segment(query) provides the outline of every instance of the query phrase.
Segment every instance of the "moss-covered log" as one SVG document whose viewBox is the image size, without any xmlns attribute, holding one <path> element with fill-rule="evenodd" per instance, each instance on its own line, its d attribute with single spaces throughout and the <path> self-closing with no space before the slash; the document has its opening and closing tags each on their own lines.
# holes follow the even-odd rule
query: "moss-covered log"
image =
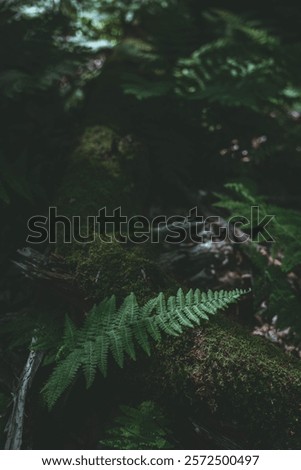
<svg viewBox="0 0 301 470">
<path fill-rule="evenodd" d="M 301 444 L 301 365 L 298 361 L 288 357 L 279 349 L 262 338 L 255 337 L 223 315 L 212 319 L 203 327 L 178 339 L 169 339 L 161 344 L 151 362 L 146 379 L 147 386 L 158 397 L 171 399 L 175 407 L 180 405 L 188 408 L 187 413 L 201 423 L 203 419 L 218 427 L 220 432 L 244 448 L 299 448 Z M 176 290 L 176 284 L 164 276 L 153 261 L 143 254 L 141 250 L 130 249 L 120 245 L 95 243 L 88 251 L 78 251 L 71 264 L 85 293 L 98 301 L 114 292 L 120 300 L 133 290 L 141 301 L 145 301 L 157 291 L 163 290 L 171 292 Z M 100 265 L 102 267 L 98 285 L 94 282 Z"/>
<path fill-rule="evenodd" d="M 120 206 L 126 215 L 133 215 L 142 210 L 146 202 L 150 181 L 149 167 L 146 149 L 130 135 L 120 135 L 110 128 L 100 125 L 86 128 L 82 133 L 74 150 L 70 155 L 67 170 L 56 195 L 56 202 L 61 213 L 70 216 L 74 215 L 84 217 L 97 215 L 99 209 L 106 206 L 109 213 Z"/>
<path fill-rule="evenodd" d="M 153 375 L 162 393 L 173 398 L 173 403 L 186 404 L 197 423 L 213 425 L 220 435 L 225 435 L 243 448 L 299 449 L 301 444 L 301 366 L 299 361 L 288 357 L 279 349 L 261 338 L 251 336 L 249 332 L 223 316 L 219 316 L 201 328 L 176 341 L 169 341 L 160 347 L 157 358 L 152 367 Z"/>
</svg>

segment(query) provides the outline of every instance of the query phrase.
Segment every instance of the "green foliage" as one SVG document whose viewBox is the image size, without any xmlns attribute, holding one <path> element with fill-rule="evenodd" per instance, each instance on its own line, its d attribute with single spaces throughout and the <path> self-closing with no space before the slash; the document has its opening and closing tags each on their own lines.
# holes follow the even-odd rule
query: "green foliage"
<svg viewBox="0 0 301 470">
<path fill-rule="evenodd" d="M 275 79 L 274 74 L 279 68 L 274 56 L 269 55 L 271 45 L 277 46 L 277 41 L 259 29 L 254 29 L 246 22 L 230 13 L 218 11 L 213 11 L 204 15 L 206 19 L 218 33 L 217 38 L 195 50 L 189 57 L 180 59 L 177 65 L 175 75 L 177 79 L 177 86 L 176 90 L 180 95 L 189 99 L 206 101 L 211 104 L 216 103 L 223 106 L 232 107 L 241 106 L 258 111 L 263 103 L 275 102 L 275 94 L 279 93 L 279 97 L 285 82 L 279 75 Z M 244 47 L 239 46 L 236 41 L 242 41 Z M 257 94 L 253 93 L 254 86 L 256 86 Z M 269 88 L 266 86 L 269 81 Z M 221 37 L 221 28 L 223 32 Z"/>
<path fill-rule="evenodd" d="M 94 380 L 97 368 L 105 376 L 107 375 L 108 359 L 111 354 L 119 367 L 123 367 L 126 354 L 135 361 L 136 357 L 135 342 L 149 357 L 151 353 L 150 339 L 159 342 L 163 335 L 179 336 L 187 328 L 191 328 L 208 319 L 208 315 L 212 315 L 238 300 L 247 291 L 241 290 L 201 293 L 198 289 L 194 291 L 190 290 L 186 296 L 180 288 L 176 296 L 171 296 L 166 300 L 162 293 L 147 302 L 143 307 L 139 307 L 135 295 L 131 294 L 126 298 L 121 306 L 117 310 L 115 296 L 104 300 L 90 311 L 82 327 L 77 329 L 67 316 L 63 343 L 58 354 L 58 363 L 43 390 L 48 406 L 52 407 L 68 386 L 72 383 L 80 369 L 84 372 L 87 387 L 91 386 Z"/>
<path fill-rule="evenodd" d="M 52 91 L 55 87 L 57 93 L 67 94 L 67 88 L 70 92 L 71 84 L 81 63 L 85 58 L 84 51 L 73 46 L 72 42 L 63 41 L 63 37 L 66 33 L 70 25 L 67 17 L 56 7 L 54 2 L 48 2 L 48 8 L 45 3 L 45 8 L 33 7 L 37 14 L 26 14 L 26 4 L 17 1 L 15 2 L 3 2 L 2 6 L 1 27 L 1 39 L 11 40 L 14 35 L 16 40 L 21 41 L 26 49 L 25 55 L 18 45 L 12 42 L 10 52 L 3 50 L 3 58 L 5 66 L 0 75 L 0 88 L 2 92 L 2 98 L 17 99 L 23 94 L 28 94 L 32 97 L 35 92 Z M 32 68 L 28 69 L 27 63 L 30 59 Z M 47 60 L 42 56 L 47 53 Z"/>
<path fill-rule="evenodd" d="M 114 424 L 106 433 L 106 438 L 100 441 L 101 445 L 107 449 L 131 450 L 138 449 L 169 449 L 173 448 L 172 444 L 168 441 L 168 435 L 172 433 L 168 430 L 168 423 L 160 408 L 153 401 L 145 401 L 136 407 L 124 406 L 120 406 L 121 414 L 115 418 Z"/>
<path fill-rule="evenodd" d="M 272 256 L 281 258 L 281 267 L 284 272 L 288 272 L 301 264 L 301 240 L 299 235 L 301 223 L 301 213 L 298 211 L 273 205 L 266 202 L 266 198 L 257 196 L 245 186 L 240 183 L 229 183 L 224 186 L 231 191 L 229 195 L 218 195 L 222 200 L 214 205 L 225 208 L 229 210 L 233 216 L 243 216 L 248 218 L 250 222 L 250 212 L 252 206 L 259 206 L 260 220 L 267 216 L 274 216 L 267 229 L 275 241 L 270 243 Z M 244 228 L 252 229 L 251 224 Z M 260 237 L 257 241 L 263 241 Z"/>
<path fill-rule="evenodd" d="M 0 207 L 3 222 L 0 259 L 8 262 L 17 248 L 24 244 L 28 216 L 43 213 L 54 199 L 62 205 L 63 211 L 85 216 L 102 201 L 117 206 L 121 197 L 128 207 L 133 192 L 146 211 L 151 205 L 169 209 L 193 203 L 198 189 L 209 194 L 220 189 L 226 181 L 251 181 L 250 188 L 237 182 L 226 187 L 232 194 L 223 195 L 219 204 L 235 215 L 250 216 L 250 205 L 259 205 L 262 217 L 273 213 L 275 217 L 268 229 L 277 242 L 268 244 L 263 241 L 241 247 L 249 256 L 246 269 L 253 269 L 256 312 L 264 310 L 269 317 L 277 316 L 280 324 L 301 330 L 300 311 L 301 217 L 297 207 L 300 202 L 300 123 L 301 101 L 300 74 L 300 9 L 275 2 L 265 10 L 261 2 L 253 2 L 250 9 L 243 4 L 215 2 L 214 7 L 198 0 L 54 0 L 15 0 L 2 2 L 0 8 L 0 44 L 2 61 L 0 75 L 0 107 L 2 117 L 0 144 Z M 81 327 L 66 317 L 64 341 L 61 341 L 64 318 L 55 310 L 62 299 L 55 295 L 47 308 L 39 295 L 40 314 L 33 312 L 31 297 L 22 300 L 17 292 L 19 285 L 11 271 L 4 270 L 9 279 L 1 284 L 0 300 L 5 312 L 16 312 L 26 304 L 24 313 L 8 316 L 1 326 L 5 355 L 14 356 L 19 370 L 19 354 L 26 349 L 34 333 L 39 341 L 35 347 L 47 351 L 46 364 L 58 363 L 43 393 L 51 407 L 82 371 L 89 387 L 98 368 L 105 376 L 111 358 L 122 367 L 126 356 L 135 359 L 137 345 L 150 355 L 150 340 L 159 341 L 164 334 L 178 335 L 184 329 L 195 325 L 222 305 L 228 294 L 210 294 L 192 307 L 186 297 L 165 300 L 162 295 L 140 308 L 132 294 L 119 309 L 112 297 L 92 309 Z M 168 286 L 144 281 L 141 271 L 157 281 L 160 275 L 143 256 L 138 264 L 130 250 L 122 254 L 120 247 L 112 244 L 103 256 L 103 248 L 96 243 L 88 247 L 69 246 L 77 284 L 92 299 L 100 299 L 114 292 L 121 298 L 133 289 L 140 301 Z M 217 374 L 225 378 L 222 387 L 215 376 L 216 351 L 221 350 L 217 334 L 209 366 L 204 374 L 220 389 L 228 392 L 229 374 L 223 362 L 238 363 L 225 352 L 229 336 L 222 328 L 225 347 L 220 356 L 222 365 Z M 237 373 L 231 369 L 234 384 L 229 392 L 229 415 L 237 407 L 248 408 L 251 383 L 236 398 Z M 106 126 L 123 135 L 137 135 L 147 150 L 145 155 L 136 154 L 127 137 L 107 139 L 99 128 Z M 263 391 L 273 370 L 267 364 Z M 268 397 L 265 403 L 268 407 L 277 397 L 277 385 L 272 400 Z M 241 352 L 240 338 L 233 348 Z M 266 142 L 260 145 L 258 137 L 263 135 Z"/>
<path fill-rule="evenodd" d="M 153 59 L 150 63 L 148 54 L 142 55 L 142 50 L 137 50 L 142 62 L 132 75 L 125 75 L 124 89 L 126 93 L 133 94 L 140 99 L 174 94 L 177 98 L 188 100 L 195 100 L 224 107 L 234 107 L 241 106 L 260 113 L 268 111 L 263 106 L 275 107 L 283 105 L 293 99 L 292 95 L 284 92 L 288 85 L 288 78 L 287 69 L 284 64 L 288 52 L 279 44 L 279 39 L 267 32 L 264 28 L 250 20 L 227 11 L 215 9 L 205 10 L 200 9 L 199 13 L 202 18 L 202 25 L 206 32 L 211 31 L 207 36 L 207 40 L 198 45 L 195 37 L 188 33 L 187 25 L 193 23 L 189 10 L 185 8 L 182 2 L 178 2 L 182 15 L 176 15 L 171 4 L 167 6 L 171 24 L 177 24 L 182 41 L 178 56 L 171 60 L 174 52 L 169 42 L 152 38 L 150 43 L 153 47 Z"/>
<path fill-rule="evenodd" d="M 217 195 L 220 199 L 216 206 L 228 209 L 233 217 L 247 217 L 249 221 L 251 207 L 258 206 L 260 210 L 260 217 L 261 221 L 266 215 L 275 215 L 268 227 L 268 230 L 275 242 L 267 243 L 261 239 L 251 238 L 251 244 L 255 242 L 265 245 L 265 249 L 261 250 L 249 244 L 241 246 L 246 252 L 252 261 L 255 281 L 254 290 L 256 304 L 258 309 L 264 300 L 267 304 L 267 310 L 270 318 L 277 316 L 279 326 L 293 326 L 299 333 L 301 329 L 300 312 L 301 307 L 298 292 L 287 274 L 299 268 L 301 263 L 301 242 L 299 234 L 301 223 L 301 212 L 273 205 L 267 203 L 266 198 L 257 196 L 251 190 L 241 183 L 230 183 L 225 185 L 229 192 L 223 195 Z M 249 223 L 241 228 L 252 232 L 252 227 Z"/>
</svg>

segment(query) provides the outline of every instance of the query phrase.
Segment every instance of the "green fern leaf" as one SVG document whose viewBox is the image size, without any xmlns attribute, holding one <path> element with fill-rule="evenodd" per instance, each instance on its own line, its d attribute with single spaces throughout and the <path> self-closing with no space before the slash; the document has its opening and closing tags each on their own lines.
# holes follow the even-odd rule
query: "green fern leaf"
<svg viewBox="0 0 301 470">
<path fill-rule="evenodd" d="M 86 381 L 87 388 L 91 386 L 94 380 L 97 368 L 106 376 L 110 353 L 119 367 L 123 367 L 126 353 L 131 359 L 136 360 L 135 343 L 137 343 L 147 355 L 151 354 L 151 339 L 157 342 L 161 341 L 162 335 L 179 336 L 185 329 L 193 327 L 208 319 L 208 315 L 214 314 L 231 303 L 236 302 L 246 291 L 238 289 L 230 292 L 225 291 L 204 293 L 189 291 L 186 295 L 179 288 L 176 297 L 172 296 L 166 300 L 163 292 L 140 308 L 133 293 L 126 298 L 120 308 L 116 309 L 116 300 L 114 296 L 93 307 L 87 317 L 82 327 L 78 331 L 69 319 L 66 320 L 66 332 L 64 338 L 64 343 L 60 348 L 65 356 L 58 356 L 58 363 L 44 389 L 48 405 L 52 407 L 64 391 L 74 380 L 78 371 L 82 368 Z"/>
<path fill-rule="evenodd" d="M 54 370 L 49 380 L 42 390 L 45 395 L 47 404 L 49 408 L 51 408 L 64 391 L 68 388 L 75 378 L 77 372 L 81 366 L 82 362 L 82 349 L 75 349 L 64 359 L 60 362 Z"/>
</svg>

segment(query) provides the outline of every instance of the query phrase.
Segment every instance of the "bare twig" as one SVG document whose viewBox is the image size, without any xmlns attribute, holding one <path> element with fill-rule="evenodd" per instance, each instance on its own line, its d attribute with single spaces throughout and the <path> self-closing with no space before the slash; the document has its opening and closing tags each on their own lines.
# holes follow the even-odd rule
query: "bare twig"
<svg viewBox="0 0 301 470">
<path fill-rule="evenodd" d="M 18 387 L 13 396 L 13 408 L 8 422 L 6 426 L 7 438 L 5 445 L 5 450 L 17 450 L 22 448 L 23 427 L 25 412 L 25 407 L 27 394 L 33 379 L 43 358 L 43 352 L 31 349 L 20 379 Z M 33 337 L 31 345 L 32 347 L 36 342 L 36 338 Z"/>
</svg>

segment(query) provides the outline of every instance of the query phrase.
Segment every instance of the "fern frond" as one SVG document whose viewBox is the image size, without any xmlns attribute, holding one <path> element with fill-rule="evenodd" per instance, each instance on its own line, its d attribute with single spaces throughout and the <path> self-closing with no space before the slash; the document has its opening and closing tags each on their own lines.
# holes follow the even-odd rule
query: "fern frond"
<svg viewBox="0 0 301 470">
<path fill-rule="evenodd" d="M 277 45 L 279 41 L 276 37 L 269 35 L 264 29 L 256 27 L 249 22 L 244 21 L 242 18 L 236 15 L 231 12 L 224 10 L 217 9 L 213 9 L 213 12 L 229 27 L 233 30 L 236 30 L 241 32 L 251 39 L 253 41 L 258 44 L 265 45 Z"/>
<path fill-rule="evenodd" d="M 75 378 L 76 374 L 80 368 L 82 364 L 83 360 L 82 353 L 82 349 L 76 349 L 71 352 L 62 360 L 58 364 L 54 370 L 49 380 L 42 390 L 44 392 L 48 406 L 51 408 L 61 395 L 62 391 L 66 390 Z"/>
<path fill-rule="evenodd" d="M 74 324 L 70 318 L 66 315 L 65 322 L 64 341 L 65 347 L 69 348 L 67 349 L 72 349 L 76 344 L 76 340 L 77 330 Z"/>
<path fill-rule="evenodd" d="M 94 380 L 97 368 L 106 376 L 109 356 L 113 358 L 119 367 L 123 367 L 126 353 L 131 359 L 136 360 L 135 342 L 136 342 L 147 355 L 151 354 L 151 340 L 159 342 L 163 335 L 178 336 L 187 328 L 192 328 L 232 303 L 236 301 L 248 291 L 237 289 L 229 292 L 225 291 L 202 293 L 191 290 L 185 295 L 180 288 L 176 295 L 166 299 L 163 293 L 147 302 L 143 307 L 139 307 L 135 295 L 131 294 L 126 298 L 120 308 L 116 308 L 116 300 L 114 296 L 93 307 L 88 316 L 83 326 L 76 333 L 74 324 L 67 318 L 66 323 L 65 343 L 62 349 L 65 355 L 58 363 L 44 389 L 48 406 L 52 407 L 60 396 L 73 381 L 78 371 L 82 368 L 86 381 L 87 388 L 91 386 Z"/>
<path fill-rule="evenodd" d="M 288 272 L 301 264 L 301 244 L 299 235 L 301 223 L 301 212 L 268 204 L 263 197 L 256 197 L 247 187 L 240 183 L 230 183 L 224 186 L 233 193 L 229 195 L 217 195 L 221 200 L 214 205 L 225 208 L 229 210 L 233 216 L 237 215 L 247 217 L 249 220 L 251 206 L 260 206 L 260 214 L 262 218 L 269 215 L 275 216 L 271 221 L 271 227 L 269 230 L 275 241 L 272 246 L 272 255 L 279 253 L 283 255 L 281 267 L 284 272 Z"/>
<path fill-rule="evenodd" d="M 173 447 L 167 440 L 167 436 L 171 433 L 167 427 L 167 422 L 160 408 L 153 402 L 147 401 L 141 403 L 138 407 L 120 406 L 121 414 L 115 418 L 113 427 L 106 432 L 105 439 L 99 442 L 106 448 L 119 449 L 127 450 L 132 449 L 169 449 Z"/>
</svg>

